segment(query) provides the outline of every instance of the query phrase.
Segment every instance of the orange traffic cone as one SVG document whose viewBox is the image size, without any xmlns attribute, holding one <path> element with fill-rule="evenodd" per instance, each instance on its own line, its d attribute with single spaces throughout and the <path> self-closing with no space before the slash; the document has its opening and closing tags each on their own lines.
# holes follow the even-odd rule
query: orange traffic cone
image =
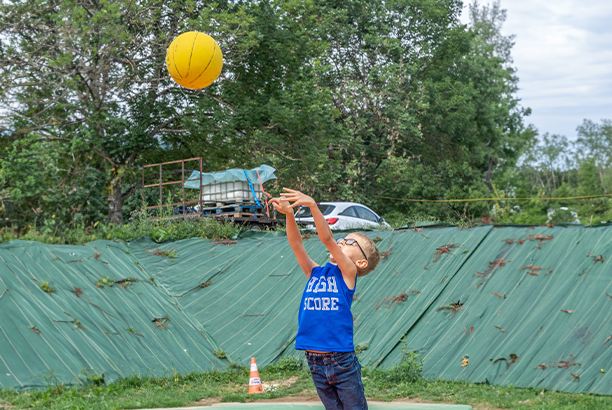
<svg viewBox="0 0 612 410">
<path fill-rule="evenodd" d="M 250 375 L 249 384 L 249 390 L 248 394 L 254 394 L 263 393 L 263 389 L 261 381 L 259 375 L 257 367 L 255 358 L 252 358 L 251 361 Z"/>
</svg>

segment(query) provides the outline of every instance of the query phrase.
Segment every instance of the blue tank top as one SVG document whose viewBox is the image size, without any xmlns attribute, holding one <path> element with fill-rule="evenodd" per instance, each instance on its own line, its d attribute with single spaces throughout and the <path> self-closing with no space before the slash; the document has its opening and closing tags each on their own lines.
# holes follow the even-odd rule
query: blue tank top
<svg viewBox="0 0 612 410">
<path fill-rule="evenodd" d="M 298 319 L 299 327 L 296 339 L 295 348 L 299 350 L 313 350 L 331 352 L 350 352 L 354 351 L 353 338 L 353 317 L 350 309 L 356 287 L 352 291 L 348 288 L 337 265 L 328 263 L 324 266 L 313 268 L 310 279 L 307 283 L 302 297 Z"/>
</svg>

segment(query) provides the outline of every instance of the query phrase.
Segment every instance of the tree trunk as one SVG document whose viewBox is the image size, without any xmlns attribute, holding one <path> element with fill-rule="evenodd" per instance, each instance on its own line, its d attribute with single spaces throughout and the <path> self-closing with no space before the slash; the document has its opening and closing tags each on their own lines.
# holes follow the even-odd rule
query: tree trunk
<svg viewBox="0 0 612 410">
<path fill-rule="evenodd" d="M 491 182 L 490 182 L 492 174 L 492 168 L 493 162 L 492 158 L 489 158 L 488 169 L 486 175 L 486 180 L 485 182 L 491 192 L 493 189 Z"/>
<path fill-rule="evenodd" d="M 599 168 L 598 173 L 599 175 L 602 188 L 604 194 L 606 194 L 606 191 L 604 181 L 603 168 Z"/>
<path fill-rule="evenodd" d="M 544 188 L 544 193 L 545 191 L 547 195 L 548 193 L 546 188 L 547 186 L 549 191 L 550 189 L 550 178 L 548 174 L 548 165 L 547 167 L 544 163 L 543 165 L 544 169 L 543 173 L 545 178 L 546 178 L 546 185 Z"/>
<path fill-rule="evenodd" d="M 540 172 L 536 171 L 536 174 L 537 178 L 540 182 L 545 192 L 546 192 L 546 187 L 544 183 L 542 178 L 541 177 Z"/>
<path fill-rule="evenodd" d="M 555 178 L 554 169 L 551 163 L 551 170 L 552 178 L 553 190 L 557 189 L 556 188 L 556 183 Z"/>
<path fill-rule="evenodd" d="M 122 195 L 122 184 L 121 173 L 113 169 L 113 176 L 110 182 L 110 189 L 108 198 L 109 200 L 109 222 L 117 224 L 121 224 L 123 215 L 122 214 L 122 210 L 124 198 Z"/>
</svg>

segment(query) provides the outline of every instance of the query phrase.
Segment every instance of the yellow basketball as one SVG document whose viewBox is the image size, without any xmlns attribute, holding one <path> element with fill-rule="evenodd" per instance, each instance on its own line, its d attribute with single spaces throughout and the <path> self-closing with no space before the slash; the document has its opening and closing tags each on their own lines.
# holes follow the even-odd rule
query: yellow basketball
<svg viewBox="0 0 612 410">
<path fill-rule="evenodd" d="M 182 34 L 174 39 L 167 50 L 166 59 L 167 68 L 172 78 L 180 85 L 186 88 L 193 89 L 200 89 L 208 86 L 214 82 L 220 74 L 223 66 L 223 58 L 222 53 L 216 41 L 208 35 L 200 32 L 191 31 Z"/>
</svg>

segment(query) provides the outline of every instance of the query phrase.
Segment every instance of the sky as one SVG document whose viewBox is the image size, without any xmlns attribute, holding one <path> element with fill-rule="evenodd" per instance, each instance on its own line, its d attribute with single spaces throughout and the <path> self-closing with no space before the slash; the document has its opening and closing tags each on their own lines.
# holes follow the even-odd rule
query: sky
<svg viewBox="0 0 612 410">
<path fill-rule="evenodd" d="M 612 119 L 612 0 L 501 0 L 501 7 L 507 10 L 507 19 L 502 29 L 503 35 L 516 34 L 515 43 L 512 54 L 515 66 L 518 70 L 521 105 L 532 109 L 532 115 L 526 118 L 526 123 L 535 125 L 539 132 L 564 135 L 573 141 L 577 138 L 576 127 L 587 118 L 599 123 L 601 119 Z M 461 20 L 468 24 L 467 4 L 472 0 L 465 0 L 466 7 Z M 479 0 L 480 5 L 490 3 L 491 0 Z"/>
</svg>

